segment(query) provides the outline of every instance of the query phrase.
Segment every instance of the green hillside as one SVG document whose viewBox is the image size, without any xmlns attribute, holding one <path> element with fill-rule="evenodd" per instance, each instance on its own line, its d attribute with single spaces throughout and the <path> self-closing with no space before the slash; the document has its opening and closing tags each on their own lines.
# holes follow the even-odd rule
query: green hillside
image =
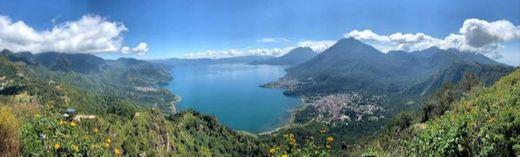
<svg viewBox="0 0 520 157">
<path fill-rule="evenodd" d="M 380 156 L 497 156 L 520 156 L 520 69 L 516 71 L 504 77 L 498 81 L 491 87 L 479 87 L 477 86 L 466 92 L 461 92 L 468 84 L 449 87 L 445 87 L 430 100 L 425 102 L 422 111 L 416 113 L 404 113 L 394 119 L 394 123 L 389 125 L 386 132 L 365 145 L 364 153 Z"/>
<path fill-rule="evenodd" d="M 37 77 L 47 72 L 50 76 L 54 72 L 44 67 L 27 66 L 27 63 L 11 61 L 0 55 L 1 74 L 0 103 L 0 137 L 2 144 L 0 148 L 0 153 L 9 156 L 32 156 L 36 155 L 51 156 L 108 156 L 121 155 L 136 156 L 140 155 L 151 156 L 190 156 L 194 154 L 199 154 L 203 156 L 236 156 L 240 155 L 255 156 L 265 156 L 267 150 L 264 145 L 257 142 L 254 137 L 240 134 L 222 125 L 213 117 L 190 111 L 169 115 L 160 110 L 144 107 L 138 101 L 115 95 L 106 95 L 93 89 L 72 85 L 68 82 L 60 79 L 49 80 L 44 77 Z M 63 115 L 68 108 L 73 108 L 77 110 L 75 120 L 66 119 Z M 59 72 L 66 75 L 78 75 L 73 72 Z"/>
<path fill-rule="evenodd" d="M 126 58 L 122 58 L 115 60 L 105 60 L 99 57 L 88 54 L 71 54 L 51 52 L 32 54 L 28 52 L 18 53 L 14 53 L 8 50 L 3 50 L 0 54 L 9 60 L 16 63 L 27 67 L 26 75 L 43 80 L 47 80 L 51 82 L 58 82 L 82 89 L 99 93 L 106 95 L 122 97 L 135 101 L 138 105 L 146 107 L 155 107 L 167 112 L 173 111 L 172 103 L 177 100 L 174 94 L 167 90 L 160 87 L 173 79 L 167 71 L 156 67 L 150 63 L 134 59 Z"/>
</svg>

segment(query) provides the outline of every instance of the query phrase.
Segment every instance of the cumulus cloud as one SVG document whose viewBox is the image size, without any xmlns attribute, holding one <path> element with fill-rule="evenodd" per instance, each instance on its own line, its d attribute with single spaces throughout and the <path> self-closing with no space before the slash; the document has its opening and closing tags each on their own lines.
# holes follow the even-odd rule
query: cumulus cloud
<svg viewBox="0 0 520 157">
<path fill-rule="evenodd" d="M 135 47 L 131 50 L 139 55 L 144 55 L 147 51 L 148 53 L 149 49 L 147 43 L 141 42 Z"/>
<path fill-rule="evenodd" d="M 344 34 L 344 37 L 351 37 L 365 42 L 375 47 L 384 52 L 395 50 L 414 51 L 426 49 L 435 46 L 444 49 L 454 48 L 463 51 L 479 52 L 496 59 L 502 57 L 497 51 L 504 47 L 500 43 L 520 39 L 520 26 L 514 26 L 510 21 L 501 20 L 492 22 L 476 19 L 466 19 L 463 23 L 459 31 L 451 34 L 443 38 L 437 38 L 424 33 L 404 33 L 398 32 L 387 35 L 378 34 L 369 29 L 361 30 L 354 30 L 348 33 Z M 338 41 L 334 40 L 311 40 L 291 41 L 284 38 L 265 38 L 256 40 L 259 42 L 274 43 L 287 42 L 293 45 L 284 48 L 256 49 L 240 49 L 218 50 L 209 50 L 185 54 L 185 58 L 220 58 L 241 56 L 254 55 L 259 55 L 280 56 L 286 54 L 292 49 L 298 47 L 309 47 L 317 52 L 323 52 Z"/>
<path fill-rule="evenodd" d="M 465 37 L 467 44 L 473 47 L 483 47 L 489 45 L 511 40 L 520 39 L 520 26 L 515 26 L 510 22 L 505 20 L 501 20 L 493 22 L 489 22 L 484 20 L 474 19 L 469 19 L 464 22 L 462 27 L 459 32 Z"/>
<path fill-rule="evenodd" d="M 287 43 L 291 42 L 291 40 L 284 38 L 263 38 L 255 40 L 258 42 L 265 43 Z"/>
<path fill-rule="evenodd" d="M 312 40 L 305 40 L 303 41 L 299 41 L 297 44 L 298 47 L 308 47 L 312 49 L 316 52 L 322 52 L 329 48 L 329 47 L 333 45 L 338 41 L 330 40 L 320 40 L 316 41 Z"/>
<path fill-rule="evenodd" d="M 185 54 L 183 58 L 223 58 L 243 56 L 249 56 L 253 55 L 260 56 L 273 56 L 278 57 L 287 54 L 291 50 L 297 47 L 308 47 L 312 49 L 317 52 L 321 52 L 325 50 L 337 42 L 333 40 L 304 40 L 296 42 L 294 46 L 289 46 L 281 48 L 267 48 L 245 49 L 240 49 L 218 50 L 209 50 L 197 52 L 193 52 Z"/>
<path fill-rule="evenodd" d="M 494 58 L 501 58 L 497 51 L 497 50 L 501 48 L 501 43 L 507 41 L 520 39 L 520 26 L 514 26 L 510 21 L 501 20 L 492 22 L 476 19 L 467 19 L 464 22 L 458 33 L 451 34 L 442 39 L 436 38 L 422 33 L 408 34 L 399 32 L 388 35 L 382 35 L 375 33 L 370 30 L 354 30 L 344 35 L 346 37 L 350 37 L 364 41 L 385 52 L 393 50 L 415 51 L 424 49 L 435 46 L 445 49 L 450 48 L 454 48 L 463 51 L 469 51 L 483 53 Z"/>
<path fill-rule="evenodd" d="M 24 51 L 39 52 L 52 51 L 69 53 L 95 53 L 118 52 L 128 53 L 133 52 L 140 54 L 144 54 L 148 49 L 146 43 L 140 43 L 133 50 L 123 45 L 123 40 L 122 33 L 128 30 L 121 22 L 107 21 L 106 19 L 96 15 L 86 15 L 75 21 L 70 21 L 55 25 L 52 29 L 40 31 L 29 26 L 22 21 L 12 21 L 8 16 L 0 16 L 0 49 L 9 49 L 13 51 Z"/>
</svg>

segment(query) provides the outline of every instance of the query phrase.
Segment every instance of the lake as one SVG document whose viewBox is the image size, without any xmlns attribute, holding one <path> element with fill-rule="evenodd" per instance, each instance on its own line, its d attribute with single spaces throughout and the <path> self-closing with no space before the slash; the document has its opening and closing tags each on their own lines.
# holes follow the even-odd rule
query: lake
<svg viewBox="0 0 520 157">
<path fill-rule="evenodd" d="M 289 110 L 295 107 L 299 103 L 299 99 L 295 97 L 290 97 L 283 95 L 283 90 L 279 89 L 271 89 L 259 87 L 260 85 L 277 80 L 285 75 L 284 66 L 257 65 L 237 64 L 217 64 L 215 65 L 185 66 L 181 66 L 174 68 L 171 72 L 175 79 L 167 86 L 173 93 L 182 97 L 182 100 L 176 105 L 177 111 L 192 109 L 204 113 L 216 116 L 218 120 L 227 126 L 237 130 L 242 130 L 257 133 L 270 130 L 284 124 L 288 119 L 290 114 Z"/>
</svg>

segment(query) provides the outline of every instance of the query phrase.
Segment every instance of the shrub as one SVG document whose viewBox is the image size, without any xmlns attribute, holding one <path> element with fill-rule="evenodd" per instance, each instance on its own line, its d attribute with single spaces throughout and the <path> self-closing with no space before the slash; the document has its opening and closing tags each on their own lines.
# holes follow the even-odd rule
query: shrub
<svg viewBox="0 0 520 157">
<path fill-rule="evenodd" d="M 11 112 L 9 108 L 5 107 L 0 107 L 0 156 L 18 156 L 20 152 L 21 147 L 18 132 L 18 130 L 20 126 L 18 121 L 15 116 Z"/>
</svg>

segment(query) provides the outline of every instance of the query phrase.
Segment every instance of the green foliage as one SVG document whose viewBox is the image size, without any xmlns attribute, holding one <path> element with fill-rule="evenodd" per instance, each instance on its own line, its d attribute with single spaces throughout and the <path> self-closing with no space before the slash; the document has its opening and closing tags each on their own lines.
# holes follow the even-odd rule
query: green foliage
<svg viewBox="0 0 520 157">
<path fill-rule="evenodd" d="M 129 118 L 133 117 L 135 113 L 137 110 L 136 106 L 125 100 L 120 98 L 110 97 L 108 97 L 104 99 L 108 105 L 107 106 L 107 113 L 115 114 L 121 117 L 124 117 Z"/>
<path fill-rule="evenodd" d="M 389 131 L 394 132 L 400 132 L 408 128 L 412 125 L 416 123 L 415 120 L 417 116 L 412 112 L 406 112 L 406 111 L 398 114 L 389 122 L 388 123 L 386 127 Z"/>
<path fill-rule="evenodd" d="M 476 89 L 471 92 L 470 96 L 457 104 L 451 112 L 432 121 L 427 123 L 428 127 L 426 129 L 418 131 L 419 135 L 411 143 L 411 155 L 422 156 L 428 154 L 435 156 L 453 156 L 457 155 L 472 156 L 515 156 L 520 155 L 520 151 L 518 147 L 520 144 L 520 82 L 520 69 L 498 81 L 493 87 L 482 89 Z"/>
<path fill-rule="evenodd" d="M 298 139 L 294 133 L 287 132 L 279 137 L 272 137 L 275 142 L 271 147 L 269 151 L 270 156 L 323 156 L 323 157 L 331 155 L 333 150 L 334 138 L 330 136 L 324 131 L 320 135 L 314 136 L 309 136 L 303 139 Z"/>
<path fill-rule="evenodd" d="M 459 110 L 462 108 L 469 109 L 463 106 L 469 101 L 476 99 L 482 100 L 482 94 L 486 91 L 497 87 L 499 83 L 489 89 L 480 86 L 486 84 L 476 75 L 472 73 L 466 73 L 461 81 L 456 84 L 449 84 L 445 85 L 424 101 L 422 109 L 416 112 L 404 112 L 394 117 L 387 125 L 385 130 L 375 137 L 362 142 L 361 149 L 352 151 L 349 153 L 358 154 L 376 152 L 380 152 L 394 156 L 455 156 L 457 155 L 462 156 L 475 155 L 475 150 L 469 149 L 465 143 L 474 139 L 485 139 L 481 137 L 471 137 L 471 132 L 476 130 L 468 130 L 468 125 L 485 124 L 475 122 L 475 117 L 468 116 L 467 110 Z M 474 106 L 482 106 L 473 102 L 471 106 L 473 112 L 482 112 Z M 504 88 L 497 91 L 505 91 L 512 87 L 501 87 Z M 477 119 L 483 117 L 481 114 Z M 487 134 L 486 131 L 480 134 Z M 445 127 L 439 127 L 440 124 Z M 483 148 L 485 146 L 477 146 Z M 488 109 L 482 111 L 488 111 Z"/>
<path fill-rule="evenodd" d="M 20 126 L 19 122 L 15 116 L 11 113 L 10 109 L 4 106 L 0 106 L 0 156 L 18 156 L 21 147 L 20 138 L 17 132 Z"/>
</svg>

